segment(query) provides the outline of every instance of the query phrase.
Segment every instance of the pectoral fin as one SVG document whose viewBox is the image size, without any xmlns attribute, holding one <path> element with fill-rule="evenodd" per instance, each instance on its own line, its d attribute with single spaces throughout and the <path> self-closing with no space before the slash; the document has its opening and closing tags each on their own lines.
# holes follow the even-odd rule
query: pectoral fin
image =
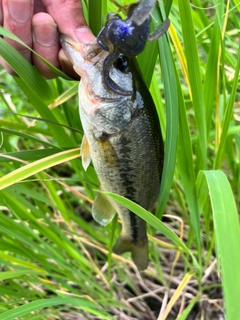
<svg viewBox="0 0 240 320">
<path fill-rule="evenodd" d="M 115 210 L 110 202 L 110 201 L 106 195 L 99 193 L 98 193 L 94 201 L 92 208 L 92 214 L 94 219 L 100 224 L 104 226 L 108 224 L 113 218 L 115 216 L 116 210 Z"/>
<path fill-rule="evenodd" d="M 84 134 L 82 141 L 81 148 L 82 160 L 82 164 L 85 171 L 86 171 L 91 161 L 90 147 L 87 139 L 85 135 Z"/>
</svg>

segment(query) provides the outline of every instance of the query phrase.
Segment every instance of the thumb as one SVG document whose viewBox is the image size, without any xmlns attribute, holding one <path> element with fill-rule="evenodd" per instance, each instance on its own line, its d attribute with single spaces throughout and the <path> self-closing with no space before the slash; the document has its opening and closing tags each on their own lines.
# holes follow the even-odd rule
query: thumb
<svg viewBox="0 0 240 320">
<path fill-rule="evenodd" d="M 58 26 L 59 32 L 65 34 L 75 41 L 83 43 L 87 43 L 95 38 L 85 21 L 83 13 L 81 1 L 77 0 L 54 0 L 56 1 L 48 0 L 41 0 L 46 10 L 52 17 L 55 21 Z"/>
</svg>

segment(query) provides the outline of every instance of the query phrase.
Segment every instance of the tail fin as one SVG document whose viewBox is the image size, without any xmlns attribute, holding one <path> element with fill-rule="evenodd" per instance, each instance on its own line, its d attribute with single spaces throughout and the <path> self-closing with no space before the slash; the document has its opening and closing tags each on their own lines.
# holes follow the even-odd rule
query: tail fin
<svg viewBox="0 0 240 320">
<path fill-rule="evenodd" d="M 131 252 L 132 258 L 133 261 L 139 270 L 143 270 L 147 268 L 148 264 L 148 243 L 147 239 L 141 240 L 140 244 L 133 244 L 129 238 L 125 238 L 120 235 L 120 236 L 113 248 L 113 252 L 119 254 L 121 254 L 125 252 Z"/>
</svg>

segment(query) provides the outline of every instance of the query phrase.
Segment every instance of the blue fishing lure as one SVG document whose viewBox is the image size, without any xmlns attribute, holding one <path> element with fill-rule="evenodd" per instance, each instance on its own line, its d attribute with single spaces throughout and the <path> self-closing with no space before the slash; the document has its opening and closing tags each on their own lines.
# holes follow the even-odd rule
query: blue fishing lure
<svg viewBox="0 0 240 320">
<path fill-rule="evenodd" d="M 152 41 L 162 36 L 167 30 L 170 24 L 169 19 L 165 20 L 154 32 L 150 34 L 150 14 L 155 5 L 155 0 L 142 0 L 141 2 L 130 6 L 128 12 L 126 20 L 122 20 L 118 14 L 109 14 L 105 25 L 97 36 L 97 40 L 100 47 L 104 50 L 110 52 L 109 56 L 105 59 L 103 69 L 104 79 L 107 86 L 115 92 L 124 96 L 131 95 L 132 92 L 124 90 L 115 83 L 110 77 L 109 73 L 113 64 L 123 72 L 125 68 L 127 69 L 126 57 L 132 57 L 137 55 L 142 52 L 147 41 Z"/>
</svg>

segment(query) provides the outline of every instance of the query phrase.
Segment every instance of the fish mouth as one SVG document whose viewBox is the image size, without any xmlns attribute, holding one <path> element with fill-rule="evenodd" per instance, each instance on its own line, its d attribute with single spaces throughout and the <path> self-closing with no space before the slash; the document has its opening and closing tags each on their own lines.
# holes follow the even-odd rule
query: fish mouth
<svg viewBox="0 0 240 320">
<path fill-rule="evenodd" d="M 60 34 L 60 42 L 62 47 L 66 52 L 77 53 L 81 55 L 82 59 L 87 60 L 89 60 L 93 58 L 99 54 L 102 50 L 99 46 L 96 37 L 94 40 L 87 42 L 89 43 L 84 43 L 76 42 L 73 40 L 68 36 L 64 34 Z"/>
</svg>

